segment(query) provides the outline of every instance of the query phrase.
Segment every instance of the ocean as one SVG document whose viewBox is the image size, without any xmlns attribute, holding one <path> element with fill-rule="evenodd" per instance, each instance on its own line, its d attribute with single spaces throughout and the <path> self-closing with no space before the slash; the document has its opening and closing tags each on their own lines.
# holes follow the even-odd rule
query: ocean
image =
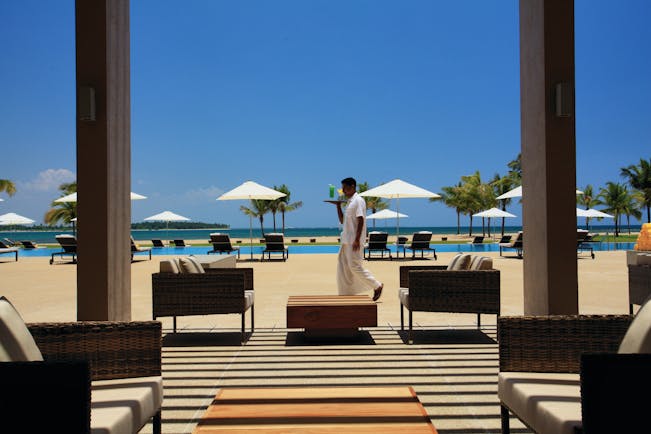
<svg viewBox="0 0 651 434">
<path fill-rule="evenodd" d="M 210 233 L 217 232 L 227 232 L 231 238 L 249 239 L 249 228 L 241 228 L 223 229 L 207 228 L 205 229 L 188 229 L 180 230 L 176 229 L 162 230 L 132 230 L 131 233 L 136 241 L 149 241 L 153 239 L 169 239 L 204 240 L 208 243 Z M 17 230 L 15 231 L 0 231 L 0 239 L 6 238 L 16 241 L 27 240 L 37 243 L 56 243 L 55 235 L 67 233 L 71 235 L 72 231 L 39 231 Z M 286 239 L 328 236 L 337 236 L 341 233 L 339 227 L 318 227 L 314 228 L 286 228 L 284 234 Z M 419 227 L 406 226 L 400 228 L 400 234 L 410 235 L 418 231 L 430 231 L 434 234 L 456 234 L 457 226 Z M 590 230 L 594 232 L 614 232 L 614 225 L 591 225 Z M 378 223 L 374 229 L 387 232 L 391 235 L 396 235 L 396 227 Z M 505 226 L 505 232 L 512 233 L 522 230 L 522 226 Z M 262 237 L 260 229 L 254 227 L 252 235 L 254 240 Z M 473 235 L 482 234 L 481 222 L 473 227 Z M 500 233 L 501 229 L 500 225 L 491 224 L 491 234 Z M 636 234 L 640 232 L 641 225 L 631 225 L 631 233 Z M 461 226 L 461 234 L 468 234 L 468 226 Z M 274 232 L 272 228 L 265 228 L 266 233 Z M 624 226 L 622 233 L 628 233 L 628 228 Z M 374 230 L 373 225 L 368 225 L 368 230 Z M 581 224 L 579 228 L 585 228 Z"/>
</svg>

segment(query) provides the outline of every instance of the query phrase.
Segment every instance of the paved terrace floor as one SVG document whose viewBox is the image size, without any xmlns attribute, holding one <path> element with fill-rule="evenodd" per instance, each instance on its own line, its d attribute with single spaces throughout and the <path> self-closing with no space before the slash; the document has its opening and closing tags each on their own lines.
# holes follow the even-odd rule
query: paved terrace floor
<svg viewBox="0 0 651 434">
<path fill-rule="evenodd" d="M 163 365 L 164 384 L 163 433 L 190 433 L 218 390 L 224 387 L 366 385 L 412 385 L 440 434 L 500 433 L 500 416 L 497 392 L 498 356 L 494 315 L 482 315 L 482 330 L 476 330 L 476 314 L 414 313 L 415 344 L 405 345 L 400 330 L 400 314 L 397 294 L 399 265 L 447 264 L 453 254 L 440 253 L 438 261 L 366 261 L 367 266 L 386 286 L 378 307 L 378 327 L 365 330 L 360 342 L 317 345 L 304 341 L 299 331 L 285 329 L 285 304 L 289 295 L 318 294 L 336 294 L 336 255 L 294 255 L 286 262 L 238 263 L 238 267 L 253 266 L 256 292 L 256 332 L 245 345 L 239 345 L 240 315 L 219 315 L 178 318 L 179 333 L 172 335 L 172 318 L 162 318 L 164 330 Z M 8 257 L 0 257 L 0 293 L 12 301 L 27 322 L 75 321 L 75 264 L 48 264 L 48 258 L 21 258 L 15 263 Z M 578 258 L 580 313 L 628 313 L 626 257 L 624 251 L 598 252 L 595 260 L 585 256 Z M 511 257 L 500 258 L 495 252 L 494 267 L 501 270 L 502 315 L 523 314 L 522 261 Z M 157 271 L 161 256 L 149 262 L 143 255 L 132 264 L 132 315 L 134 320 L 151 320 L 151 274 Z M 523 425 L 512 418 L 512 433 L 529 433 Z M 149 424 L 141 432 L 152 432 Z"/>
</svg>

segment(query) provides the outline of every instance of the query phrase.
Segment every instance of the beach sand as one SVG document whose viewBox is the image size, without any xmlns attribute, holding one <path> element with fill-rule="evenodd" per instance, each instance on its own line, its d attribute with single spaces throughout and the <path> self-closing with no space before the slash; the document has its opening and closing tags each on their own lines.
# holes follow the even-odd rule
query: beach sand
<svg viewBox="0 0 651 434">
<path fill-rule="evenodd" d="M 304 341 L 298 331 L 286 329 L 285 306 L 288 296 L 308 294 L 336 294 L 335 274 L 337 254 L 294 254 L 285 262 L 238 262 L 238 267 L 254 267 L 256 332 L 244 346 L 239 344 L 240 315 L 215 315 L 178 318 L 179 334 L 171 335 L 172 318 L 161 318 L 164 329 L 163 364 L 165 395 L 163 407 L 163 433 L 190 432 L 220 387 L 281 386 L 371 385 L 406 384 L 414 388 L 439 432 L 499 433 L 500 422 L 497 389 L 498 356 L 495 315 L 482 315 L 482 330 L 476 330 L 476 314 L 414 312 L 415 344 L 406 346 L 400 333 L 400 310 L 397 294 L 399 265 L 447 264 L 455 253 L 440 253 L 438 260 L 365 261 L 366 266 L 386 285 L 378 306 L 378 327 L 368 329 L 363 342 L 314 345 Z M 59 263 L 48 265 L 48 258 L 21 258 L 16 263 L 9 257 L 0 257 L 0 293 L 12 302 L 27 322 L 72 321 L 76 319 L 76 265 Z M 584 255 L 578 259 L 580 312 L 585 314 L 628 313 L 626 252 L 596 252 L 596 260 Z M 494 260 L 494 267 L 501 271 L 501 309 L 503 315 L 523 314 L 522 260 L 488 253 Z M 158 271 L 161 255 L 150 260 L 137 256 L 132 265 L 132 320 L 151 320 L 151 274 Z M 520 433 L 530 432 L 513 418 L 511 428 Z M 250 317 L 247 311 L 245 327 L 250 328 Z M 152 432 L 149 424 L 141 432 Z"/>
</svg>

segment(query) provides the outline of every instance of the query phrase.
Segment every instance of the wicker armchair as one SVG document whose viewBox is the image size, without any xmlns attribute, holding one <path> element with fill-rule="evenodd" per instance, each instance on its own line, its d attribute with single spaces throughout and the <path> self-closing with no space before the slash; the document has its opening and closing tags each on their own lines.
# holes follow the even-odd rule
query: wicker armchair
<svg viewBox="0 0 651 434">
<path fill-rule="evenodd" d="M 404 307 L 409 311 L 409 321 L 408 343 L 412 342 L 413 311 L 434 312 L 476 313 L 478 328 L 481 327 L 481 314 L 500 314 L 500 270 L 471 270 L 449 271 L 446 266 L 400 266 L 400 284 L 402 288 L 399 293 L 401 304 L 401 330 L 404 330 Z"/>
<path fill-rule="evenodd" d="M 69 432 L 90 433 L 91 429 L 100 432 L 137 432 L 152 419 L 154 433 L 161 433 L 161 409 L 163 397 L 161 370 L 161 323 L 156 321 L 134 322 L 104 322 L 88 321 L 65 323 L 43 323 L 25 324 L 10 320 L 7 324 L 2 317 L 1 322 L 8 327 L 2 332 L 17 339 L 16 343 L 4 341 L 1 346 L 4 357 L 0 357 L 0 368 L 0 415 L 5 432 Z M 4 306 L 3 315 L 9 312 Z"/>
<path fill-rule="evenodd" d="M 628 290 L 629 296 L 629 310 L 630 314 L 633 314 L 633 304 L 642 305 L 645 301 L 645 300 L 651 296 L 651 266 L 647 265 L 636 265 L 628 264 L 628 282 L 629 286 Z"/>
<path fill-rule="evenodd" d="M 250 307 L 251 311 L 251 335 L 254 330 L 254 301 L 253 268 L 221 268 L 219 269 L 206 269 L 206 273 L 194 274 L 152 273 L 152 291 L 153 319 L 168 316 L 173 316 L 173 329 L 176 333 L 176 316 L 223 314 L 241 313 L 241 340 L 245 341 L 245 313 Z"/>
<path fill-rule="evenodd" d="M 499 317 L 498 322 L 499 364 L 498 396 L 501 404 L 502 434 L 509 433 L 509 412 L 513 413 L 526 425 L 538 433 L 563 433 L 644 432 L 649 429 L 646 424 L 647 400 L 638 399 L 636 392 L 647 390 L 651 383 L 648 367 L 651 363 L 651 354 L 616 354 L 623 338 L 631 326 L 632 315 L 565 315 L 561 316 L 525 316 Z M 644 419 L 645 427 L 641 430 L 640 419 Z"/>
</svg>

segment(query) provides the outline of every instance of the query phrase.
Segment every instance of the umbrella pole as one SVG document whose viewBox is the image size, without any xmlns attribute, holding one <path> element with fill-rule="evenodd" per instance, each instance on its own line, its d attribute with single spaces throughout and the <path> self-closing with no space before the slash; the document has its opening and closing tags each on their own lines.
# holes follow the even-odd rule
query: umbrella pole
<svg viewBox="0 0 651 434">
<path fill-rule="evenodd" d="M 253 251 L 252 232 L 252 217 L 250 214 L 250 256 L 251 262 L 253 259 Z"/>
<path fill-rule="evenodd" d="M 397 198 L 397 216 L 396 214 L 397 220 L 397 226 L 396 243 L 400 242 L 399 241 L 399 218 L 400 220 L 399 213 L 399 195 Z"/>
</svg>

